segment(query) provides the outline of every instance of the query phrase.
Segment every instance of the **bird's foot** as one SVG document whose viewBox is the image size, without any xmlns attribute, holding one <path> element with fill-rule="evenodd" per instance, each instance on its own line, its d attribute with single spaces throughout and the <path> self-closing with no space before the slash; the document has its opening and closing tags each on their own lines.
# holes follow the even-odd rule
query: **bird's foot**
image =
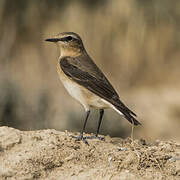
<svg viewBox="0 0 180 180">
<path fill-rule="evenodd" d="M 83 137 L 83 135 L 75 136 L 72 135 L 71 137 L 75 139 L 77 140 L 75 141 L 82 141 L 86 144 L 89 145 L 87 139 L 87 137 Z"/>
<path fill-rule="evenodd" d="M 86 139 L 97 139 L 103 141 L 105 141 L 105 138 L 103 137 L 101 137 L 97 135 L 92 135 L 94 136 L 87 136 Z"/>
</svg>

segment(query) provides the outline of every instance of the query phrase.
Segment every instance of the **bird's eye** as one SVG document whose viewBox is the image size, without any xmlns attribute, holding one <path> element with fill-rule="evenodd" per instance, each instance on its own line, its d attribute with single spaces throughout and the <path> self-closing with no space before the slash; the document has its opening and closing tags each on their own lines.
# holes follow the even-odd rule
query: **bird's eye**
<svg viewBox="0 0 180 180">
<path fill-rule="evenodd" d="M 71 41 L 73 39 L 72 36 L 67 36 L 66 39 L 66 41 Z"/>
</svg>

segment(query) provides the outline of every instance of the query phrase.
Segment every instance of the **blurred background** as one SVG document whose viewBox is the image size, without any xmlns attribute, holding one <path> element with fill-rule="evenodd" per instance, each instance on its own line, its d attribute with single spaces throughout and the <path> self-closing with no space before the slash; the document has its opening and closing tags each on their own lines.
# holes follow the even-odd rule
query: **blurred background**
<svg viewBox="0 0 180 180">
<path fill-rule="evenodd" d="M 180 58 L 180 0 L 175 0 L 173 2 L 166 0 L 150 0 L 146 1 L 142 0 L 117 1 L 97 0 L 52 0 L 35 0 L 27 1 L 21 0 L 17 1 L 1 0 L 0 3 L 0 124 L 17 128 L 21 130 L 32 130 L 54 128 L 58 130 L 79 131 L 81 130 L 85 114 L 84 110 L 81 105 L 69 96 L 58 78 L 56 70 L 56 64 L 59 54 L 55 45 L 43 40 L 64 31 L 72 31 L 78 33 L 82 37 L 85 47 L 90 55 L 112 83 L 119 94 L 123 102 L 131 109 L 138 114 L 138 118 L 143 126 L 135 128 L 135 137 L 151 140 L 158 139 L 180 141 Z M 101 130 L 101 134 L 108 134 L 111 136 L 117 136 L 125 138 L 131 135 L 131 126 L 124 118 L 119 116 L 115 111 L 110 110 L 106 110 Z M 87 132 L 95 132 L 97 126 L 98 112 L 93 110 L 87 125 Z"/>
</svg>

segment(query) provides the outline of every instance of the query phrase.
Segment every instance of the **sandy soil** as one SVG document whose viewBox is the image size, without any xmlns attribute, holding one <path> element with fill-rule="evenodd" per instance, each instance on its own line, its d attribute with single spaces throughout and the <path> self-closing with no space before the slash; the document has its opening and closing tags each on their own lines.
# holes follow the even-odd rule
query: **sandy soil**
<svg viewBox="0 0 180 180">
<path fill-rule="evenodd" d="M 108 136 L 105 137 L 105 141 L 93 140 L 88 140 L 89 146 L 81 142 L 77 142 L 69 136 L 75 133 L 65 132 L 61 132 L 54 130 L 26 131 L 19 131 L 19 130 L 7 127 L 0 127 L 0 179 L 5 180 L 9 180 L 16 179 L 20 180 L 25 179 L 46 179 L 50 180 L 59 179 L 87 179 L 110 179 L 114 180 L 116 179 L 120 180 L 153 179 L 180 179 L 180 144 L 169 141 L 168 142 L 156 141 L 152 143 L 149 143 L 144 140 L 135 140 L 127 139 L 123 140 L 119 138 L 111 138 Z"/>
</svg>

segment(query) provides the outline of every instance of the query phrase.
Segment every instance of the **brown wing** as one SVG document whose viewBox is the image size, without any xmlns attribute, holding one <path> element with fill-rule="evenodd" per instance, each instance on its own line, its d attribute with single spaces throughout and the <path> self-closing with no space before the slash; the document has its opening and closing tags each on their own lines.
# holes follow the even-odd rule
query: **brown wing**
<svg viewBox="0 0 180 180">
<path fill-rule="evenodd" d="M 112 86 L 108 81 L 101 71 L 100 71 L 94 63 L 89 63 L 88 61 L 84 62 L 84 60 L 80 60 L 83 58 L 81 57 L 72 58 L 70 57 L 65 57 L 60 61 L 60 65 L 64 73 L 73 80 L 75 81 L 79 84 L 85 87 L 92 92 L 109 101 L 111 101 L 111 99 L 119 99 L 119 97 L 118 95 Z"/>
<path fill-rule="evenodd" d="M 63 57 L 60 61 L 60 65 L 63 71 L 67 76 L 80 85 L 86 88 L 90 91 L 111 103 L 112 104 L 124 114 L 127 119 L 132 123 L 133 120 L 135 125 L 138 123 L 133 119 L 132 115 L 136 116 L 136 114 L 134 113 L 121 102 L 118 95 L 110 83 L 107 79 L 95 64 L 88 56 L 80 56 L 75 58 L 69 57 Z"/>
</svg>

